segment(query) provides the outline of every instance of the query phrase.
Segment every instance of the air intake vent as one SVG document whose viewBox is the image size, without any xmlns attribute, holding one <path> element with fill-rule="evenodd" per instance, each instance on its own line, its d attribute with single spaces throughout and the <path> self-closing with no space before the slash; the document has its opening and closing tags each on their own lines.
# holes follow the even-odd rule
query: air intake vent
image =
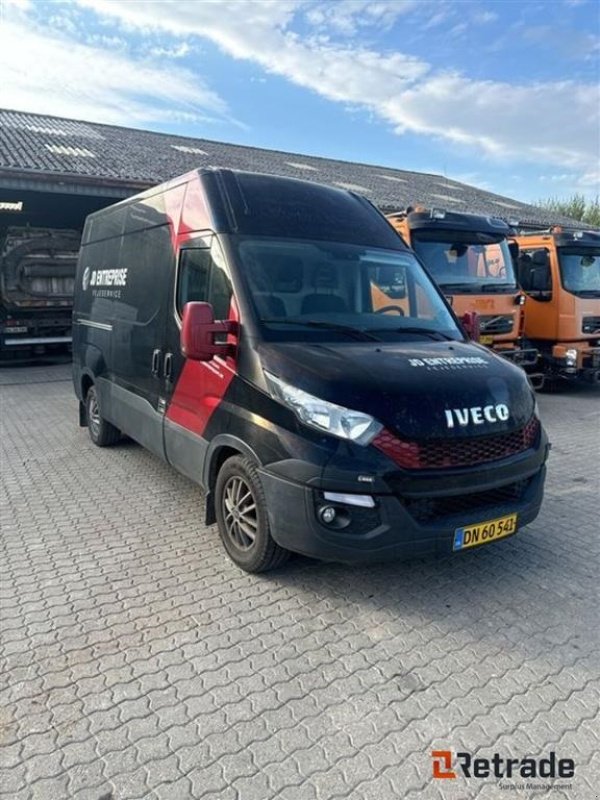
<svg viewBox="0 0 600 800">
<path fill-rule="evenodd" d="M 582 321 L 582 332 L 588 334 L 596 334 L 600 335 L 600 316 L 591 316 L 587 317 L 584 317 Z"/>
<path fill-rule="evenodd" d="M 483 334 L 503 334 L 512 333 L 514 322 L 512 315 L 495 315 L 485 316 L 486 315 L 480 317 L 480 329 Z"/>
<path fill-rule="evenodd" d="M 401 440 L 388 430 L 384 430 L 373 440 L 373 444 L 401 467 L 409 469 L 439 469 L 470 466 L 502 459 L 522 452 L 534 446 L 539 436 L 540 424 L 536 417 L 532 417 L 529 423 L 519 430 L 508 434 L 462 439 L 440 439 L 420 442 Z"/>
</svg>

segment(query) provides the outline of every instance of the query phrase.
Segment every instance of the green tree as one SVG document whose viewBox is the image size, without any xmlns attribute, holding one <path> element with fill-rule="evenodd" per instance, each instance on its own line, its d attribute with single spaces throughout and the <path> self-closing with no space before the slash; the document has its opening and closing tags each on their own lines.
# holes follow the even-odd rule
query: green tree
<svg viewBox="0 0 600 800">
<path fill-rule="evenodd" d="M 598 196 L 593 200 L 587 200 L 585 196 L 581 194 L 575 193 L 569 198 L 561 200 L 555 197 L 545 199 L 538 202 L 538 206 L 545 209 L 591 225 L 595 227 L 600 227 L 600 200 Z"/>
</svg>

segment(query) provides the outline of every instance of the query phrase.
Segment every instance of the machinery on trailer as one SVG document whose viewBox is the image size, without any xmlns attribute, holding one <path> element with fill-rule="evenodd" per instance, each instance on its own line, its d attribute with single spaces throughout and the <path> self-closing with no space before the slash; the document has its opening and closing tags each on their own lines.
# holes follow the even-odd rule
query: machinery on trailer
<svg viewBox="0 0 600 800">
<path fill-rule="evenodd" d="M 75 274 L 81 234 L 73 230 L 12 226 L 0 233 L 0 356 L 2 360 L 39 354 L 69 346 L 71 342 L 71 320 Z"/>
</svg>

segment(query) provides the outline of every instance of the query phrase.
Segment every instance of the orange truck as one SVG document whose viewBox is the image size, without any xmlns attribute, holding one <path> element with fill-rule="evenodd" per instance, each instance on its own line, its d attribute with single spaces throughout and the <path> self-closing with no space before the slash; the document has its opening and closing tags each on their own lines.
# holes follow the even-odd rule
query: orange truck
<svg viewBox="0 0 600 800">
<path fill-rule="evenodd" d="M 539 350 L 544 372 L 552 379 L 583 379 L 595 384 L 600 383 L 600 232 L 568 230 L 559 225 L 545 231 L 521 233 L 512 240 L 518 245 L 517 271 L 519 283 L 527 296 L 525 308 L 525 334 Z"/>
<path fill-rule="evenodd" d="M 478 318 L 478 341 L 525 369 L 536 388 L 541 388 L 544 378 L 538 367 L 539 354 L 536 348 L 525 340 L 523 328 L 525 296 L 518 287 L 509 246 L 509 236 L 515 231 L 505 222 L 498 218 L 418 206 L 387 215 L 388 221 L 417 254 L 451 303 L 456 314 L 461 318 Z"/>
</svg>

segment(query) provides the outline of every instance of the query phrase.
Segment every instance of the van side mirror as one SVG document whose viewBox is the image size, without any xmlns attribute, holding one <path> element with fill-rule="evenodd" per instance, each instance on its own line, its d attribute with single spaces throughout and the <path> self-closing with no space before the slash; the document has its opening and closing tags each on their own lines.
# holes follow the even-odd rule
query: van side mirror
<svg viewBox="0 0 600 800">
<path fill-rule="evenodd" d="M 233 321 L 215 321 L 213 308 L 210 303 L 202 302 L 187 302 L 183 310 L 180 343 L 182 355 L 192 360 L 209 361 L 216 355 L 223 357 L 232 354 L 232 345 L 228 343 L 215 343 L 215 334 L 238 334 L 238 324 Z"/>
<path fill-rule="evenodd" d="M 462 326 L 470 339 L 478 343 L 480 336 L 480 315 L 476 312 L 466 312 L 461 319 Z"/>
</svg>

